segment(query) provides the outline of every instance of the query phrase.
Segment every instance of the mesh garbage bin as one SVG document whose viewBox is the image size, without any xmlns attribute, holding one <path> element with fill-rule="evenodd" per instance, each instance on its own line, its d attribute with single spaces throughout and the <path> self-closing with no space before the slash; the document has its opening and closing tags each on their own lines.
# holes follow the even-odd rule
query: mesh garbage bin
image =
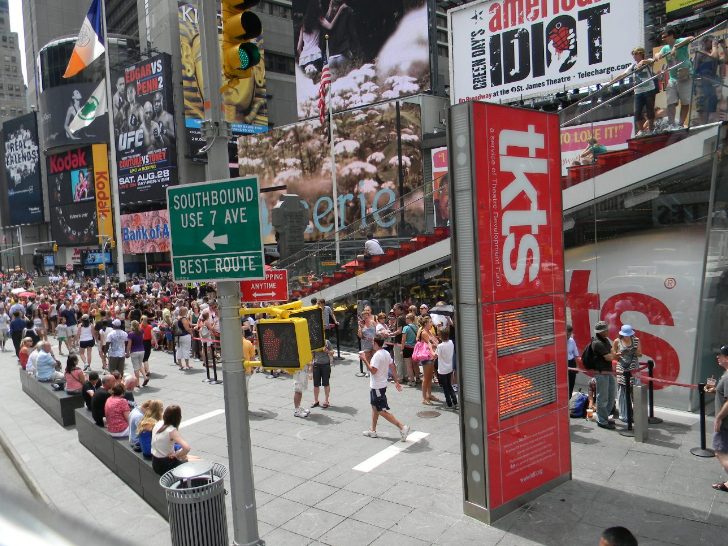
<svg viewBox="0 0 728 546">
<path fill-rule="evenodd" d="M 201 461 L 183 463 L 160 478 L 160 485 L 166 490 L 171 537 L 173 546 L 228 546 L 228 538 L 225 499 L 224 478 L 227 474 L 227 469 L 220 464 Z"/>
</svg>

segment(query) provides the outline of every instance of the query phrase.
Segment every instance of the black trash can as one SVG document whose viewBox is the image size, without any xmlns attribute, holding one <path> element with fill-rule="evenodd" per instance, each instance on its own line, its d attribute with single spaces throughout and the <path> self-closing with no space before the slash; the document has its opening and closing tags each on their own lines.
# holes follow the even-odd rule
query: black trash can
<svg viewBox="0 0 728 546">
<path fill-rule="evenodd" d="M 229 546 L 226 515 L 224 479 L 228 470 L 220 464 L 201 461 L 196 461 L 183 464 L 164 474 L 160 480 L 160 485 L 165 489 L 167 501 L 171 536 L 173 546 Z"/>
</svg>

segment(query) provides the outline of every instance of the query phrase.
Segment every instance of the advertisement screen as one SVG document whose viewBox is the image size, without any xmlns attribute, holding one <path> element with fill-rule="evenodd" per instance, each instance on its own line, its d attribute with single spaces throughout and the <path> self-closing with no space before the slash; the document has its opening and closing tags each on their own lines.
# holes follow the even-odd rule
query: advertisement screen
<svg viewBox="0 0 728 546">
<path fill-rule="evenodd" d="M 111 253 L 109 252 L 100 252 L 90 251 L 85 254 L 84 267 L 92 267 L 97 266 L 101 264 L 112 264 Z"/>
<path fill-rule="evenodd" d="M 126 68 L 123 74 L 116 76 L 114 83 L 115 89 L 112 98 L 112 107 L 117 152 L 120 202 L 121 206 L 142 202 L 160 202 L 164 200 L 166 186 L 177 184 L 177 168 L 175 126 L 170 56 L 166 54 L 161 54 Z"/>
<path fill-rule="evenodd" d="M 408 233 L 419 233 L 424 226 L 424 210 L 421 193 L 410 193 L 423 186 L 420 109 L 418 105 L 401 104 L 398 128 L 397 105 L 393 102 L 362 110 L 352 111 L 335 115 L 335 143 L 340 229 L 355 225 L 368 215 L 376 212 L 371 229 L 380 237 L 398 234 L 398 227 Z M 293 193 L 302 197 L 310 212 L 310 221 L 305 233 L 306 240 L 318 240 L 333 235 L 334 225 L 330 146 L 327 132 L 316 119 L 273 130 L 267 135 L 240 138 L 238 144 L 240 176 L 258 175 L 261 189 L 286 185 L 286 190 L 267 192 L 261 195 L 264 243 L 275 243 L 271 217 L 271 211 L 283 193 Z M 385 213 L 398 205 L 400 196 L 409 194 L 403 224 L 398 225 L 399 217 L 386 217 Z M 400 182 L 400 163 L 402 178 Z"/>
<path fill-rule="evenodd" d="M 450 29 L 458 29 L 450 34 L 450 95 L 453 104 L 471 100 L 489 100 L 506 102 L 561 92 L 603 82 L 632 64 L 631 49 L 643 42 L 643 4 L 641 0 L 620 1 L 584 2 L 514 2 L 510 0 L 486 0 L 448 11 Z"/>
<path fill-rule="evenodd" d="M 329 65 L 332 82 L 332 109 L 338 111 L 428 91 L 431 84 L 430 71 L 427 4 L 424 0 L 350 0 L 345 3 L 338 0 L 293 0 L 294 49 L 296 53 L 296 79 L 298 114 L 301 119 L 319 116 L 318 102 L 321 73 L 327 48 L 326 34 L 328 35 Z"/>
<path fill-rule="evenodd" d="M 433 188 L 435 219 L 435 226 L 449 226 L 449 180 L 448 176 L 449 158 L 447 147 L 439 147 L 431 150 L 432 169 L 433 177 Z"/>
<path fill-rule="evenodd" d="M 98 85 L 97 83 L 82 83 L 70 85 L 64 85 L 47 89 L 42 92 L 40 98 L 40 109 L 43 113 L 41 120 L 43 139 L 43 149 L 65 146 L 76 146 L 93 143 L 108 142 L 108 113 L 97 117 L 90 125 L 71 134 L 67 127 L 84 105 Z"/>
<path fill-rule="evenodd" d="M 98 243 L 97 209 L 95 195 L 94 171 L 92 147 L 83 147 L 48 157 L 48 181 L 49 203 L 51 210 L 51 228 L 53 237 L 59 245 L 86 244 Z"/>
<path fill-rule="evenodd" d="M 201 41 L 199 30 L 198 10 L 199 0 L 178 0 L 178 15 L 182 64 L 182 73 L 184 100 L 184 115 L 189 157 L 203 159 L 197 152 L 206 144 L 201 132 L 201 123 L 204 118 L 203 76 Z M 227 89 L 222 93 L 223 105 L 226 120 L 230 123 L 234 135 L 253 134 L 268 131 L 266 77 L 262 39 L 258 38 L 258 43 L 261 53 L 261 61 L 253 70 L 253 77 L 239 80 L 233 90 Z"/>
<path fill-rule="evenodd" d="M 7 209 L 8 213 L 3 224 L 9 226 L 23 224 L 43 223 L 43 196 L 41 183 L 40 158 L 36 113 L 31 113 L 3 123 L 5 178 L 7 185 Z"/>
<path fill-rule="evenodd" d="M 121 221 L 123 252 L 127 254 L 140 254 L 156 252 L 170 252 L 170 234 L 168 212 L 165 208 L 161 210 L 122 215 Z"/>
<path fill-rule="evenodd" d="M 669 20 L 673 20 L 694 14 L 696 10 L 715 7 L 721 5 L 726 0 L 666 0 L 665 5 L 665 9 L 668 19 Z"/>
<path fill-rule="evenodd" d="M 593 137 L 610 152 L 627 148 L 629 139 L 634 137 L 634 122 L 632 117 L 627 117 L 612 120 L 590 123 L 569 127 L 561 128 L 561 175 L 567 175 L 567 169 L 577 161 L 584 150 L 589 146 L 588 140 Z"/>
</svg>

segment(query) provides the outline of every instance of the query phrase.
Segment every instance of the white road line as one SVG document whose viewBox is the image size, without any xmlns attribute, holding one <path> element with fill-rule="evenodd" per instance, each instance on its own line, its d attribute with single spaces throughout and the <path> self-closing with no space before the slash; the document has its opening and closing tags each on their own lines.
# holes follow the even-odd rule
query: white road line
<svg viewBox="0 0 728 546">
<path fill-rule="evenodd" d="M 409 434 L 406 442 L 399 442 L 388 447 L 359 464 L 352 469 L 363 472 L 369 472 L 397 455 L 408 448 L 429 435 L 428 433 L 416 431 Z"/>
<path fill-rule="evenodd" d="M 181 423 L 179 429 L 189 426 L 225 413 L 225 410 L 219 409 L 201 415 L 197 417 L 192 418 Z"/>
</svg>

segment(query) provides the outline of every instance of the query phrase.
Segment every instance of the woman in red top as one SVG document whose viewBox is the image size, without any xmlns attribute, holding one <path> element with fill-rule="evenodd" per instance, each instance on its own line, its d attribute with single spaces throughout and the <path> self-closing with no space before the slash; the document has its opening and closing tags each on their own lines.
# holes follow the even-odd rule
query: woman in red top
<svg viewBox="0 0 728 546">
<path fill-rule="evenodd" d="M 157 345 L 156 339 L 153 333 L 153 328 L 147 316 L 143 315 L 141 318 L 141 322 L 140 327 L 143 333 L 144 354 L 143 359 L 143 370 L 145 375 L 145 379 L 142 384 L 142 386 L 146 386 L 148 384 L 150 375 L 149 360 L 151 353 L 152 347 Z"/>
<path fill-rule="evenodd" d="M 18 357 L 21 366 L 25 371 L 30 354 L 33 350 L 33 341 L 31 337 L 27 337 L 22 340 L 21 350 L 19 350 Z"/>
<path fill-rule="evenodd" d="M 130 411 L 128 401 L 123 397 L 124 393 L 124 386 L 120 383 L 116 383 L 111 390 L 112 396 L 106 400 L 104 409 L 106 420 L 106 427 L 112 437 L 127 437 L 129 433 L 129 415 Z"/>
</svg>

